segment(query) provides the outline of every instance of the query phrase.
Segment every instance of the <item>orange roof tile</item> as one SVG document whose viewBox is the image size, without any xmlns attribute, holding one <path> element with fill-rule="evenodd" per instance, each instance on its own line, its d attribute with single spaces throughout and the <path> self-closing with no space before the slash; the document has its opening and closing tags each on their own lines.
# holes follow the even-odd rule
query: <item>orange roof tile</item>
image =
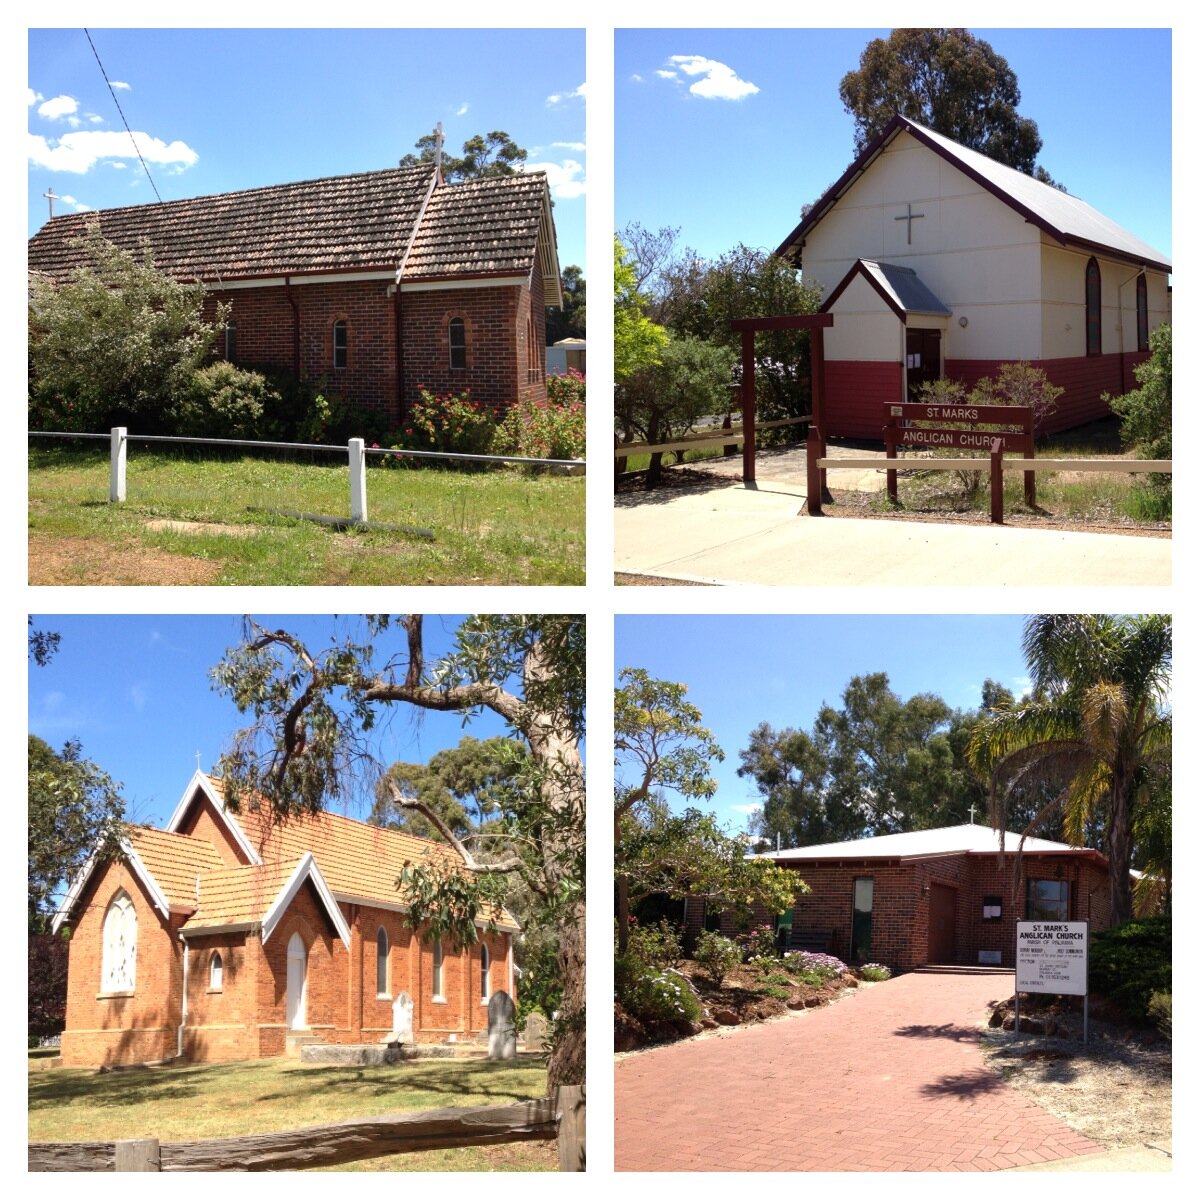
<svg viewBox="0 0 1200 1200">
<path fill-rule="evenodd" d="M 222 866 L 222 861 L 211 843 L 182 835 L 140 826 L 131 826 L 126 828 L 126 835 L 138 855 L 173 907 L 190 907 L 196 903 L 196 878 Z"/>
</svg>

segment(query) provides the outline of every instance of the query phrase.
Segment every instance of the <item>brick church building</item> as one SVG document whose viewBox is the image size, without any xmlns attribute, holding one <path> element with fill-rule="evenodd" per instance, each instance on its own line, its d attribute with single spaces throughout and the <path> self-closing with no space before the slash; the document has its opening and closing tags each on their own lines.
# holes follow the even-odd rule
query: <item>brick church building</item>
<svg viewBox="0 0 1200 1200">
<path fill-rule="evenodd" d="M 513 936 L 518 926 L 507 913 L 497 912 L 474 946 L 461 951 L 409 928 L 396 880 L 405 865 L 428 855 L 459 862 L 451 847 L 328 813 L 275 825 L 265 811 L 230 812 L 224 805 L 220 780 L 196 772 L 165 830 L 128 826 L 118 857 L 103 863 L 89 862 L 72 883 L 52 928 L 70 928 L 67 1008 L 61 1051 L 64 1066 L 95 1066 L 171 1060 L 224 1061 L 284 1055 L 302 1043 L 365 1044 L 388 1041 L 412 1022 L 405 1040 L 421 1043 L 461 1042 L 487 1032 L 488 1000 L 499 990 L 514 995 Z"/>
<path fill-rule="evenodd" d="M 66 282 L 87 260 L 77 241 L 90 227 L 128 251 L 148 245 L 156 267 L 182 282 L 201 281 L 211 295 L 210 317 L 218 300 L 232 305 L 220 352 L 239 367 L 282 369 L 327 387 L 357 406 L 380 410 L 395 427 L 423 387 L 438 394 L 470 390 L 473 398 L 502 411 L 522 398 L 545 399 L 545 307 L 562 305 L 559 264 L 548 184 L 544 173 L 529 172 L 446 185 L 432 163 L 154 204 L 52 217 L 29 242 L 28 267 L 53 282 Z"/>
</svg>

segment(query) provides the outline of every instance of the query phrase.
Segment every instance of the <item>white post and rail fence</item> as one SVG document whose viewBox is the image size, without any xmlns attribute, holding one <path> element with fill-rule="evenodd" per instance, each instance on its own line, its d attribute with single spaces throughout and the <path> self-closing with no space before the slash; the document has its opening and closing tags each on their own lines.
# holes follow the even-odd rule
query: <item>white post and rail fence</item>
<svg viewBox="0 0 1200 1200">
<path fill-rule="evenodd" d="M 322 444 L 146 435 L 130 435 L 126 427 L 113 427 L 109 434 L 75 433 L 52 431 L 29 431 L 29 437 L 74 440 L 107 440 L 110 445 L 110 475 L 109 498 L 114 504 L 126 501 L 128 445 L 132 442 L 183 445 L 208 445 L 227 449 L 236 447 L 267 450 L 319 452 L 347 456 L 349 471 L 349 523 L 366 525 L 368 518 L 367 482 L 366 464 L 369 457 L 454 461 L 543 467 L 581 473 L 586 469 L 583 459 L 552 459 L 517 456 L 367 447 L 363 438 L 351 438 L 345 447 Z"/>
<path fill-rule="evenodd" d="M 448 1108 L 356 1119 L 301 1129 L 191 1142 L 162 1143 L 152 1138 L 83 1143 L 28 1143 L 28 1171 L 35 1172 L 287 1171 L 332 1166 L 379 1157 L 426 1150 L 492 1145 L 532 1140 L 557 1140 L 560 1171 L 585 1170 L 585 1086 L 560 1087 L 550 1096 L 503 1106 Z"/>
</svg>

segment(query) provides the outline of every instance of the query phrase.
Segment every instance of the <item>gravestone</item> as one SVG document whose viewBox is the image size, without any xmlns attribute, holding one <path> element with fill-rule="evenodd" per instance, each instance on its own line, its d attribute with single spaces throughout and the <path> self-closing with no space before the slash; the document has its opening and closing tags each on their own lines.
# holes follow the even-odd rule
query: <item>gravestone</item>
<svg viewBox="0 0 1200 1200">
<path fill-rule="evenodd" d="M 488 1003 L 488 1052 L 490 1060 L 507 1060 L 515 1058 L 516 1050 L 515 1006 L 509 994 L 503 991 L 498 991 L 492 995 Z"/>
<path fill-rule="evenodd" d="M 392 1031 L 388 1037 L 387 1041 L 409 1044 L 413 1042 L 413 1000 L 407 992 L 401 991 L 396 997 L 393 1003 L 393 1014 Z"/>
<path fill-rule="evenodd" d="M 526 1049 L 536 1053 L 544 1050 L 548 1026 L 547 1020 L 543 1014 L 537 1011 L 532 1011 L 526 1019 L 523 1041 Z"/>
</svg>

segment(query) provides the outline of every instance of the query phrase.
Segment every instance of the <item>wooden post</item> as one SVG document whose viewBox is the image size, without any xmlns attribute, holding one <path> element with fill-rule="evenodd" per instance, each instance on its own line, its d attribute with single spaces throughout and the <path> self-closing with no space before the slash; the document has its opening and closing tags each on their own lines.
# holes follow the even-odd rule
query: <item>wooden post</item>
<svg viewBox="0 0 1200 1200">
<path fill-rule="evenodd" d="M 348 443 L 348 449 L 350 480 L 350 518 L 352 522 L 367 523 L 366 467 L 365 444 L 363 438 L 351 438 Z"/>
<path fill-rule="evenodd" d="M 158 1139 L 135 1139 L 131 1140 L 119 1140 L 114 1143 L 114 1172 L 157 1172 L 161 1171 L 160 1160 L 160 1145 Z"/>
<path fill-rule="evenodd" d="M 113 427 L 110 433 L 110 503 L 125 502 L 126 496 L 127 427 Z"/>
<path fill-rule="evenodd" d="M 1025 413 L 1024 428 L 1026 443 L 1025 452 L 1027 457 L 1031 458 L 1035 457 L 1035 438 L 1032 411 L 1032 407 L 1027 407 Z M 1031 508 L 1036 506 L 1036 473 L 1028 470 L 1024 475 L 1024 490 L 1026 503 Z"/>
<path fill-rule="evenodd" d="M 895 417 L 890 415 L 884 429 L 885 435 L 885 446 L 886 458 L 890 461 L 896 459 L 896 445 L 898 433 L 895 424 Z M 886 476 L 887 495 L 891 504 L 898 504 L 897 473 L 895 469 L 887 469 Z"/>
<path fill-rule="evenodd" d="M 822 479 L 823 473 L 817 465 L 822 452 L 821 437 L 817 428 L 810 424 L 807 436 L 806 451 L 807 495 L 806 500 L 809 515 L 822 515 Z"/>
<path fill-rule="evenodd" d="M 810 345 L 811 408 L 811 418 L 810 427 L 815 427 L 819 435 L 819 457 L 824 458 L 826 450 L 823 431 L 826 427 L 823 411 L 824 395 L 824 374 L 825 368 L 823 339 L 824 329 L 819 325 L 809 329 Z M 823 498 L 827 493 L 827 472 L 821 469 L 819 479 L 820 493 Z"/>
<path fill-rule="evenodd" d="M 555 1101 L 558 1124 L 559 1171 L 579 1172 L 586 1170 L 586 1120 L 585 1085 L 570 1085 L 558 1087 Z"/>
<path fill-rule="evenodd" d="M 742 331 L 742 405 L 744 438 L 743 443 L 743 480 L 745 485 L 752 485 L 755 481 L 755 369 L 754 344 L 755 334 L 751 328 Z"/>
<path fill-rule="evenodd" d="M 993 438 L 991 448 L 991 522 L 1000 525 L 1004 524 L 1003 513 L 1003 470 L 1002 466 L 1003 442 L 1001 438 Z"/>
</svg>

